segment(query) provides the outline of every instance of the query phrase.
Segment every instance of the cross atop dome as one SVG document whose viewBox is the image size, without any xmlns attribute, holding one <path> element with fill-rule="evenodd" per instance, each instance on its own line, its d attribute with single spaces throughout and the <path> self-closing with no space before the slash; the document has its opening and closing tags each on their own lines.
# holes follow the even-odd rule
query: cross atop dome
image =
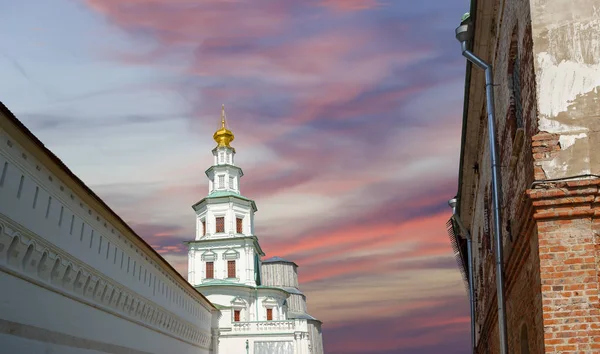
<svg viewBox="0 0 600 354">
<path fill-rule="evenodd" d="M 230 144 L 234 139 L 234 135 L 231 131 L 226 128 L 226 121 L 225 108 L 223 103 L 221 114 L 221 127 L 214 133 L 213 138 L 217 143 L 217 147 L 227 147 L 231 148 Z"/>
</svg>

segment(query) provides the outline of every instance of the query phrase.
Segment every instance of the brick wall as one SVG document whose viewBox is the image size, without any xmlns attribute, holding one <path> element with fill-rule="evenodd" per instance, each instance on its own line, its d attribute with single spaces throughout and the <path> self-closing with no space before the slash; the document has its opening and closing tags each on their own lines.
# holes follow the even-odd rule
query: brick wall
<svg viewBox="0 0 600 354">
<path fill-rule="evenodd" d="M 546 184 L 538 189 L 533 189 L 528 192 L 533 201 L 538 232 L 544 331 L 544 341 L 546 353 L 600 353 L 600 312 L 598 300 L 598 232 L 600 228 L 600 212 L 598 192 L 599 180 L 589 180 Z"/>
</svg>

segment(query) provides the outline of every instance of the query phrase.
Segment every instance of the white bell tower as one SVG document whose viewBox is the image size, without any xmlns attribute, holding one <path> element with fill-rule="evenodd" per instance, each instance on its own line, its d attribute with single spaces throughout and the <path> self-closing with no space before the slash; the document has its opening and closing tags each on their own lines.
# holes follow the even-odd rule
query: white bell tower
<svg viewBox="0 0 600 354">
<path fill-rule="evenodd" d="M 259 259 L 264 255 L 254 234 L 254 214 L 257 210 L 255 202 L 240 195 L 240 179 L 243 175 L 242 169 L 235 165 L 234 159 L 236 151 L 230 144 L 234 139 L 234 135 L 227 127 L 224 105 L 221 112 L 221 124 L 219 129 L 214 133 L 213 138 L 218 145 L 212 150 L 214 164 L 205 171 L 209 181 L 209 195 L 193 205 L 196 215 L 196 236 L 194 241 L 187 242 L 189 249 L 188 279 L 193 285 L 219 281 L 239 283 L 254 286 L 260 283 Z"/>
</svg>

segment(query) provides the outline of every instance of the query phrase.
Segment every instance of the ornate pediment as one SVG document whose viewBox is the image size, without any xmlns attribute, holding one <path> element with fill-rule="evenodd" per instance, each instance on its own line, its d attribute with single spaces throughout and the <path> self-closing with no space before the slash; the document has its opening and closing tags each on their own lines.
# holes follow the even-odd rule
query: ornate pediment
<svg viewBox="0 0 600 354">
<path fill-rule="evenodd" d="M 247 305 L 247 303 L 243 298 L 239 297 L 235 297 L 231 302 L 231 306 L 239 308 L 240 307 L 244 307 L 244 309 Z"/>
<path fill-rule="evenodd" d="M 218 257 L 216 253 L 211 250 L 208 250 L 203 253 L 202 252 L 201 259 L 203 261 L 213 261 L 217 260 Z"/>
<path fill-rule="evenodd" d="M 268 307 L 275 307 L 278 305 L 278 301 L 274 298 L 270 296 L 269 296 L 262 300 L 262 302 L 263 306 Z"/>
<path fill-rule="evenodd" d="M 234 249 L 228 249 L 227 251 L 223 253 L 223 259 L 226 260 L 236 260 L 240 258 L 240 253 Z"/>
</svg>

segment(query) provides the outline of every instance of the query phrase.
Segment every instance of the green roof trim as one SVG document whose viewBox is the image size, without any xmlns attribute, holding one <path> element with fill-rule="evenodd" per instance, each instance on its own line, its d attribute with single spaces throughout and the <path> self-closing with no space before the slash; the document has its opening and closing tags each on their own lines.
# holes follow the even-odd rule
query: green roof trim
<svg viewBox="0 0 600 354">
<path fill-rule="evenodd" d="M 228 309 L 232 307 L 230 306 L 225 306 L 214 303 L 212 304 L 219 310 L 224 309 Z"/>
<path fill-rule="evenodd" d="M 468 12 L 464 14 L 461 18 L 461 23 L 465 23 L 470 17 L 470 13 Z"/>
<path fill-rule="evenodd" d="M 241 195 L 237 192 L 232 191 L 228 190 L 218 190 L 210 193 L 207 197 L 210 198 L 224 197 L 233 196 L 249 201 L 253 201 L 252 200 L 248 198 Z"/>
<path fill-rule="evenodd" d="M 223 286 L 241 287 L 250 289 L 267 290 L 274 290 L 283 292 L 287 294 L 291 294 L 284 289 L 279 287 L 265 286 L 261 285 L 257 286 L 252 286 L 222 279 L 215 279 L 208 282 L 201 284 L 194 285 L 195 289 L 206 288 L 216 286 L 220 287 Z"/>
<path fill-rule="evenodd" d="M 255 212 L 259 209 L 257 209 L 255 201 L 239 194 L 239 193 L 228 190 L 218 190 L 210 193 L 209 195 L 193 205 L 192 207 L 195 209 L 197 205 L 209 200 L 220 198 L 234 198 L 245 201 L 250 203 Z"/>
</svg>

